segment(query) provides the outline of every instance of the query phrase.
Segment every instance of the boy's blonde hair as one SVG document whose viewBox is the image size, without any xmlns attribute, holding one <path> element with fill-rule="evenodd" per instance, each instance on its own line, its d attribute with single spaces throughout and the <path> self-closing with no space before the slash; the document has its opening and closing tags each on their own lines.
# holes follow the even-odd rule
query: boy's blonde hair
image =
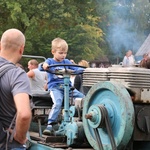
<svg viewBox="0 0 150 150">
<path fill-rule="evenodd" d="M 52 51 L 58 51 L 56 50 L 66 51 L 67 53 L 68 49 L 68 45 L 66 41 L 65 40 L 58 37 L 59 38 L 55 38 L 52 42 Z"/>
</svg>

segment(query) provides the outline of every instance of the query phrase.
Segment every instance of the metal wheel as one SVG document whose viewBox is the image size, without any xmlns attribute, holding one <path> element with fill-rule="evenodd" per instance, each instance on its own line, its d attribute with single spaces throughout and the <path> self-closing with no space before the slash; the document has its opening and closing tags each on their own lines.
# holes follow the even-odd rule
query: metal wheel
<svg viewBox="0 0 150 150">
<path fill-rule="evenodd" d="M 104 150 L 110 150 L 112 149 L 111 144 L 111 142 L 107 132 L 106 128 L 100 125 L 101 124 L 103 120 L 102 118 L 104 117 L 100 110 L 99 111 L 99 106 L 103 106 L 107 109 L 108 115 L 109 121 L 110 119 L 110 124 L 113 134 L 117 149 L 121 149 L 125 148 L 125 147 L 131 138 L 133 132 L 134 126 L 134 109 L 132 101 L 130 96 L 128 92 L 124 86 L 118 83 L 114 82 L 107 81 L 105 82 L 100 82 L 92 86 L 85 98 L 84 100 L 83 115 L 83 124 L 85 133 L 88 140 L 90 144 L 94 149 L 95 150 L 100 150 L 98 145 L 99 145 L 97 141 L 99 141 L 95 138 L 94 129 L 95 128 L 96 128 L 99 136 L 100 136 L 101 142 Z M 85 116 L 88 114 L 92 114 L 92 118 L 88 120 Z"/>
</svg>

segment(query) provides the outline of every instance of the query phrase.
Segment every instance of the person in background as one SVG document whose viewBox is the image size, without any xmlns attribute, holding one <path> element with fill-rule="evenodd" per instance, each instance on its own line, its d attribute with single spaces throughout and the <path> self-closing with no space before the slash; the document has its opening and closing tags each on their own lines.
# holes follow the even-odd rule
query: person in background
<svg viewBox="0 0 150 150">
<path fill-rule="evenodd" d="M 70 78 L 71 84 L 72 82 L 72 87 L 74 87 L 74 80 L 76 75 L 71 75 Z M 72 59 L 70 59 L 70 62 L 72 62 L 72 64 L 76 65 L 75 61 Z"/>
<path fill-rule="evenodd" d="M 74 60 L 72 59 L 70 59 L 70 61 L 72 64 L 76 64 Z"/>
<path fill-rule="evenodd" d="M 52 125 L 56 123 L 58 118 L 59 113 L 60 113 L 63 100 L 64 96 L 64 80 L 63 76 L 54 74 L 52 73 L 48 73 L 48 90 L 50 91 L 50 95 L 52 99 L 53 103 L 53 105 L 48 117 L 48 123 L 47 127 L 43 132 L 43 134 L 47 134 L 49 135 L 51 134 L 53 130 Z M 49 65 L 57 64 L 58 66 L 49 68 L 51 71 L 60 70 L 66 68 L 76 71 L 83 71 L 83 69 L 77 67 L 69 66 L 59 66 L 59 65 L 66 64 L 71 64 L 73 63 L 69 61 L 71 60 L 66 59 L 67 54 L 68 50 L 68 46 L 67 42 L 63 39 L 59 38 L 55 38 L 52 42 L 52 47 L 51 51 L 53 56 L 53 58 L 48 58 L 43 64 L 43 69 L 46 70 L 47 70 Z M 69 85 L 70 89 L 69 92 L 69 96 L 72 96 L 74 97 L 72 98 L 81 98 L 81 100 L 84 96 L 83 94 L 75 89 L 73 91 L 73 95 L 72 94 L 71 87 L 71 80 Z"/>
<path fill-rule="evenodd" d="M 129 50 L 126 54 L 123 59 L 123 63 L 122 66 L 124 67 L 128 67 L 136 65 L 135 64 L 135 60 L 131 50 Z"/>
<path fill-rule="evenodd" d="M 12 28 L 14 29 L 9 29 L 5 31 L 2 35 L 0 43 L 0 67 L 6 64 L 10 64 L 15 66 L 15 67 L 7 71 L 0 79 L 0 123 L 2 124 L 3 128 L 1 131 L 4 129 L 7 130 L 9 127 L 16 113 L 16 121 L 14 121 L 15 128 L 14 132 L 13 141 L 9 143 L 9 136 L 8 139 L 3 139 L 3 143 L 0 143 L 0 148 L 1 150 L 5 150 L 6 148 L 6 144 L 3 144 L 8 140 L 8 144 L 7 143 L 8 149 L 25 150 L 26 150 L 25 144 L 27 139 L 26 136 L 28 130 L 30 125 L 31 119 L 31 117 L 30 98 L 29 98 L 31 94 L 29 80 L 25 71 L 19 67 L 16 67 L 16 63 L 18 63 L 21 58 L 24 51 L 25 41 L 25 37 L 22 32 L 17 29 Z M 10 131 L 14 129 L 10 129 L 9 131 Z"/>
<path fill-rule="evenodd" d="M 83 74 L 80 74 L 76 75 L 76 76 L 74 80 L 74 86 L 76 89 L 84 94 L 88 93 L 86 92 L 88 91 L 84 88 L 83 88 L 82 84 L 83 80 Z M 81 60 L 78 64 L 78 65 L 83 66 L 87 68 L 89 68 L 89 63 L 85 60 Z"/>
<path fill-rule="evenodd" d="M 27 74 L 30 80 L 31 90 L 32 94 L 40 94 L 38 95 L 45 94 L 50 94 L 48 93 L 50 92 L 46 91 L 47 85 L 47 73 L 45 72 L 40 71 L 38 68 L 38 64 L 39 64 L 37 60 L 36 59 L 32 59 L 28 62 L 28 66 L 29 72 L 28 70 Z"/>
<path fill-rule="evenodd" d="M 92 63 L 91 66 L 92 68 L 96 68 L 96 63 Z"/>
<path fill-rule="evenodd" d="M 150 69 L 150 58 L 148 58 L 146 63 L 146 67 L 144 68 Z"/>
<path fill-rule="evenodd" d="M 143 59 L 141 61 L 139 66 L 142 67 L 147 68 L 147 61 L 149 57 L 147 53 L 146 52 L 143 56 Z"/>
<path fill-rule="evenodd" d="M 100 65 L 99 63 L 99 68 L 104 68 L 104 64 L 102 62 Z"/>
</svg>

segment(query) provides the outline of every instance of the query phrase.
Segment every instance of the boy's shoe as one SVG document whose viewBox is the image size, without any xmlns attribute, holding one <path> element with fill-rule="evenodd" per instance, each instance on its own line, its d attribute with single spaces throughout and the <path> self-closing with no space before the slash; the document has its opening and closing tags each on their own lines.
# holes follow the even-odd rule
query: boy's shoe
<svg viewBox="0 0 150 150">
<path fill-rule="evenodd" d="M 47 127 L 43 132 L 44 135 L 52 135 L 52 129 L 53 131 L 52 126 L 48 125 L 50 126 L 47 126 Z"/>
</svg>

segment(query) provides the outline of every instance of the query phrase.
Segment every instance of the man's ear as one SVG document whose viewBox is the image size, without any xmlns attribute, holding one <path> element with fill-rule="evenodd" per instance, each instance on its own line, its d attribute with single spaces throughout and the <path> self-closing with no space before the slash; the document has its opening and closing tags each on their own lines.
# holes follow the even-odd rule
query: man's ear
<svg viewBox="0 0 150 150">
<path fill-rule="evenodd" d="M 1 41 L 0 43 L 0 51 L 1 49 Z"/>
<path fill-rule="evenodd" d="M 20 48 L 19 53 L 22 55 L 24 51 L 24 46 L 23 44 Z"/>
</svg>

